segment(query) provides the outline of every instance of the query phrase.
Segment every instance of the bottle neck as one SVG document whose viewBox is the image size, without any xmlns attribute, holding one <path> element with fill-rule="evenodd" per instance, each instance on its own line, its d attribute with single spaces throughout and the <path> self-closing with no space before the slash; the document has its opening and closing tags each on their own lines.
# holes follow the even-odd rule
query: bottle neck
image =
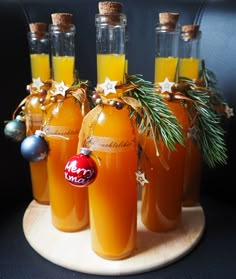
<svg viewBox="0 0 236 279">
<path fill-rule="evenodd" d="M 47 32 L 43 32 L 39 33 L 35 32 L 29 32 L 28 35 L 29 50 L 30 54 L 49 54 L 49 36 Z"/>
<path fill-rule="evenodd" d="M 95 18 L 96 28 L 96 44 L 97 54 L 125 54 L 126 50 L 126 27 L 127 23 L 126 16 L 123 14 L 118 14 L 112 15 L 114 14 L 103 15 L 97 14 Z"/>
<path fill-rule="evenodd" d="M 180 31 L 180 30 L 179 26 L 175 27 L 174 27 L 167 25 L 162 24 L 158 24 L 156 25 L 155 34 L 155 53 L 156 57 L 178 57 L 179 55 Z"/>
<path fill-rule="evenodd" d="M 181 32 L 180 52 L 180 57 L 183 58 L 195 58 L 199 59 L 200 57 L 200 44 L 201 32 L 199 31 L 194 35 L 190 33 L 192 32 Z"/>
<path fill-rule="evenodd" d="M 125 57 L 127 40 L 126 35 L 127 22 L 125 14 L 107 14 L 105 15 L 97 14 L 95 18 L 96 28 L 96 40 L 97 62 L 97 81 L 98 85 L 102 84 L 108 79 L 111 85 L 116 83 L 116 85 L 124 83 L 125 65 Z M 112 95 L 114 98 L 116 93 L 119 97 L 119 92 L 114 92 L 114 88 L 110 89 L 114 94 Z M 110 94 L 106 92 L 106 95 Z"/>
<path fill-rule="evenodd" d="M 54 56 L 74 56 L 75 54 L 75 46 L 74 42 L 75 32 L 75 27 L 73 24 L 61 25 L 55 25 L 51 24 L 49 27 L 50 40 L 51 44 L 51 55 Z"/>
<path fill-rule="evenodd" d="M 199 77 L 200 57 L 200 42 L 201 32 L 199 31 L 195 32 L 189 31 L 182 31 L 181 34 L 180 51 L 179 72 L 179 77 L 185 77 L 193 79 L 197 79 Z"/>
<path fill-rule="evenodd" d="M 179 49 L 180 35 L 180 30 L 179 26 L 175 26 L 162 24 L 156 24 L 156 33 L 155 50 L 156 54 L 155 61 L 155 66 L 154 83 L 164 83 L 165 81 L 170 82 L 176 82 L 178 78 L 177 76 L 178 72 L 177 70 L 178 68 Z"/>
<path fill-rule="evenodd" d="M 50 79 L 51 77 L 50 69 L 49 46 L 49 36 L 47 32 L 39 32 L 41 33 L 33 32 L 29 32 L 28 35 L 29 47 L 30 57 L 31 75 L 32 79 L 36 79 L 40 78 L 43 82 Z"/>
<path fill-rule="evenodd" d="M 53 25 L 53 24 L 49 26 L 50 33 L 49 31 L 50 36 L 51 50 L 51 57 L 52 73 L 54 81 L 59 82 L 64 82 L 65 85 L 70 86 L 74 83 L 75 77 L 75 46 L 74 40 L 75 38 L 75 27 L 73 24 L 59 25 Z"/>
</svg>

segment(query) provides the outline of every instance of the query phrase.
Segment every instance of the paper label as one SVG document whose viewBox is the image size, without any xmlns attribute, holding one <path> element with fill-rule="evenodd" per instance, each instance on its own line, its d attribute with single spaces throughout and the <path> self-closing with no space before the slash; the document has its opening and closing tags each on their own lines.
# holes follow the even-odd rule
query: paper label
<svg viewBox="0 0 236 279">
<path fill-rule="evenodd" d="M 77 135 L 79 134 L 80 129 L 78 128 L 70 128 L 63 126 L 45 126 L 44 128 L 44 132 L 48 135 L 56 135 L 66 137 Z"/>
<path fill-rule="evenodd" d="M 86 146 L 88 146 L 91 150 L 95 151 L 108 152 L 126 152 L 131 150 L 134 149 L 134 142 L 130 140 L 128 140 L 124 138 L 102 137 L 96 136 L 90 136 L 86 141 Z"/>
</svg>

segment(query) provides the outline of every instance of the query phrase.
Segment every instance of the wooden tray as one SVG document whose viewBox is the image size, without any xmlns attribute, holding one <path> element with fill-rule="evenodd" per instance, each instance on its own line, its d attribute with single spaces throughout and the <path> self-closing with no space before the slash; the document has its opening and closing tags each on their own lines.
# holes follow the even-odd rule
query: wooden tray
<svg viewBox="0 0 236 279">
<path fill-rule="evenodd" d="M 32 248 L 43 257 L 55 264 L 71 270 L 90 274 L 105 275 L 123 275 L 136 274 L 150 271 L 170 264 L 178 260 L 192 250 L 199 241 L 203 233 L 205 225 L 205 218 L 203 210 L 200 205 L 192 208 L 183 208 L 183 214 L 182 221 L 178 229 L 167 233 L 154 233 L 145 228 L 140 219 L 140 200 L 138 203 L 138 224 L 137 247 L 136 252 L 129 259 L 114 261 L 106 260 L 98 256 L 92 251 L 90 241 L 90 230 L 88 229 L 80 232 L 72 233 L 61 232 L 54 227 L 51 223 L 51 217 L 50 206 L 46 205 L 41 205 L 32 200 L 25 212 L 23 220 L 23 228 L 25 236 Z"/>
</svg>

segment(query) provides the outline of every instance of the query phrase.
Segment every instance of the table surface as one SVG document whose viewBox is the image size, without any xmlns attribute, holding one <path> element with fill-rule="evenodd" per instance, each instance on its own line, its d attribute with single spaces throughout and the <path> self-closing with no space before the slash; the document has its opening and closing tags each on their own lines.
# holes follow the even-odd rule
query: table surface
<svg viewBox="0 0 236 279">
<path fill-rule="evenodd" d="M 134 254 L 126 259 L 114 261 L 104 259 L 96 255 L 91 249 L 90 232 L 89 228 L 79 232 L 73 233 L 63 232 L 56 229 L 51 222 L 51 215 L 50 206 L 46 205 L 42 205 L 33 200 L 29 205 L 25 212 L 23 220 L 23 227 L 26 238 L 32 248 L 45 258 L 52 262 L 68 269 L 98 275 L 123 275 L 136 274 L 150 271 L 165 266 L 178 260 L 192 250 L 197 244 L 201 238 L 205 227 L 205 218 L 203 210 L 201 206 L 183 208 L 181 222 L 177 229 L 170 232 L 162 233 L 156 233 L 149 230 L 142 224 L 140 216 L 141 202 L 138 202 L 137 235 L 137 248 Z"/>
<path fill-rule="evenodd" d="M 137 279 L 236 279 L 236 266 L 235 262 L 236 256 L 236 205 L 207 195 L 201 197 L 201 204 L 204 210 L 206 224 L 204 232 L 199 242 L 194 249 L 178 260 L 161 268 L 158 268 L 151 271 L 132 275 L 109 275 L 105 276 L 101 275 L 95 275 L 83 272 L 73 271 L 55 264 L 43 257 L 31 247 L 24 234 L 22 222 L 26 210 L 32 199 L 27 197 L 17 197 L 14 202 L 7 205 L 2 202 L 0 206 L 0 279 L 50 279 L 54 278 L 61 279 L 112 279 L 117 278 L 126 279 L 130 279 L 134 276 Z"/>
</svg>

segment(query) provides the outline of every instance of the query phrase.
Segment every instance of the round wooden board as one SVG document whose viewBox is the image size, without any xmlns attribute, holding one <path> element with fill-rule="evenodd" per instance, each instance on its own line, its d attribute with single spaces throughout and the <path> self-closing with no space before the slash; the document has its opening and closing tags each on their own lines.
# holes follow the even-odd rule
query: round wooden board
<svg viewBox="0 0 236 279">
<path fill-rule="evenodd" d="M 99 275 L 123 275 L 136 274 L 150 271 L 170 264 L 178 260 L 192 250 L 200 240 L 204 230 L 205 224 L 205 218 L 203 210 L 201 206 L 187 208 L 183 208 L 182 221 L 178 229 L 167 233 L 158 233 L 152 232 L 145 228 L 140 219 L 140 200 L 138 203 L 138 223 L 137 248 L 133 256 L 123 260 L 113 261 L 104 259 L 96 255 L 91 248 L 90 236 L 90 232 L 89 228 L 80 232 L 72 233 L 62 232 L 56 229 L 51 223 L 51 217 L 50 206 L 46 205 L 41 205 L 32 200 L 25 212 L 23 220 L 23 228 L 26 239 L 34 250 L 49 261 L 70 270 Z"/>
</svg>

